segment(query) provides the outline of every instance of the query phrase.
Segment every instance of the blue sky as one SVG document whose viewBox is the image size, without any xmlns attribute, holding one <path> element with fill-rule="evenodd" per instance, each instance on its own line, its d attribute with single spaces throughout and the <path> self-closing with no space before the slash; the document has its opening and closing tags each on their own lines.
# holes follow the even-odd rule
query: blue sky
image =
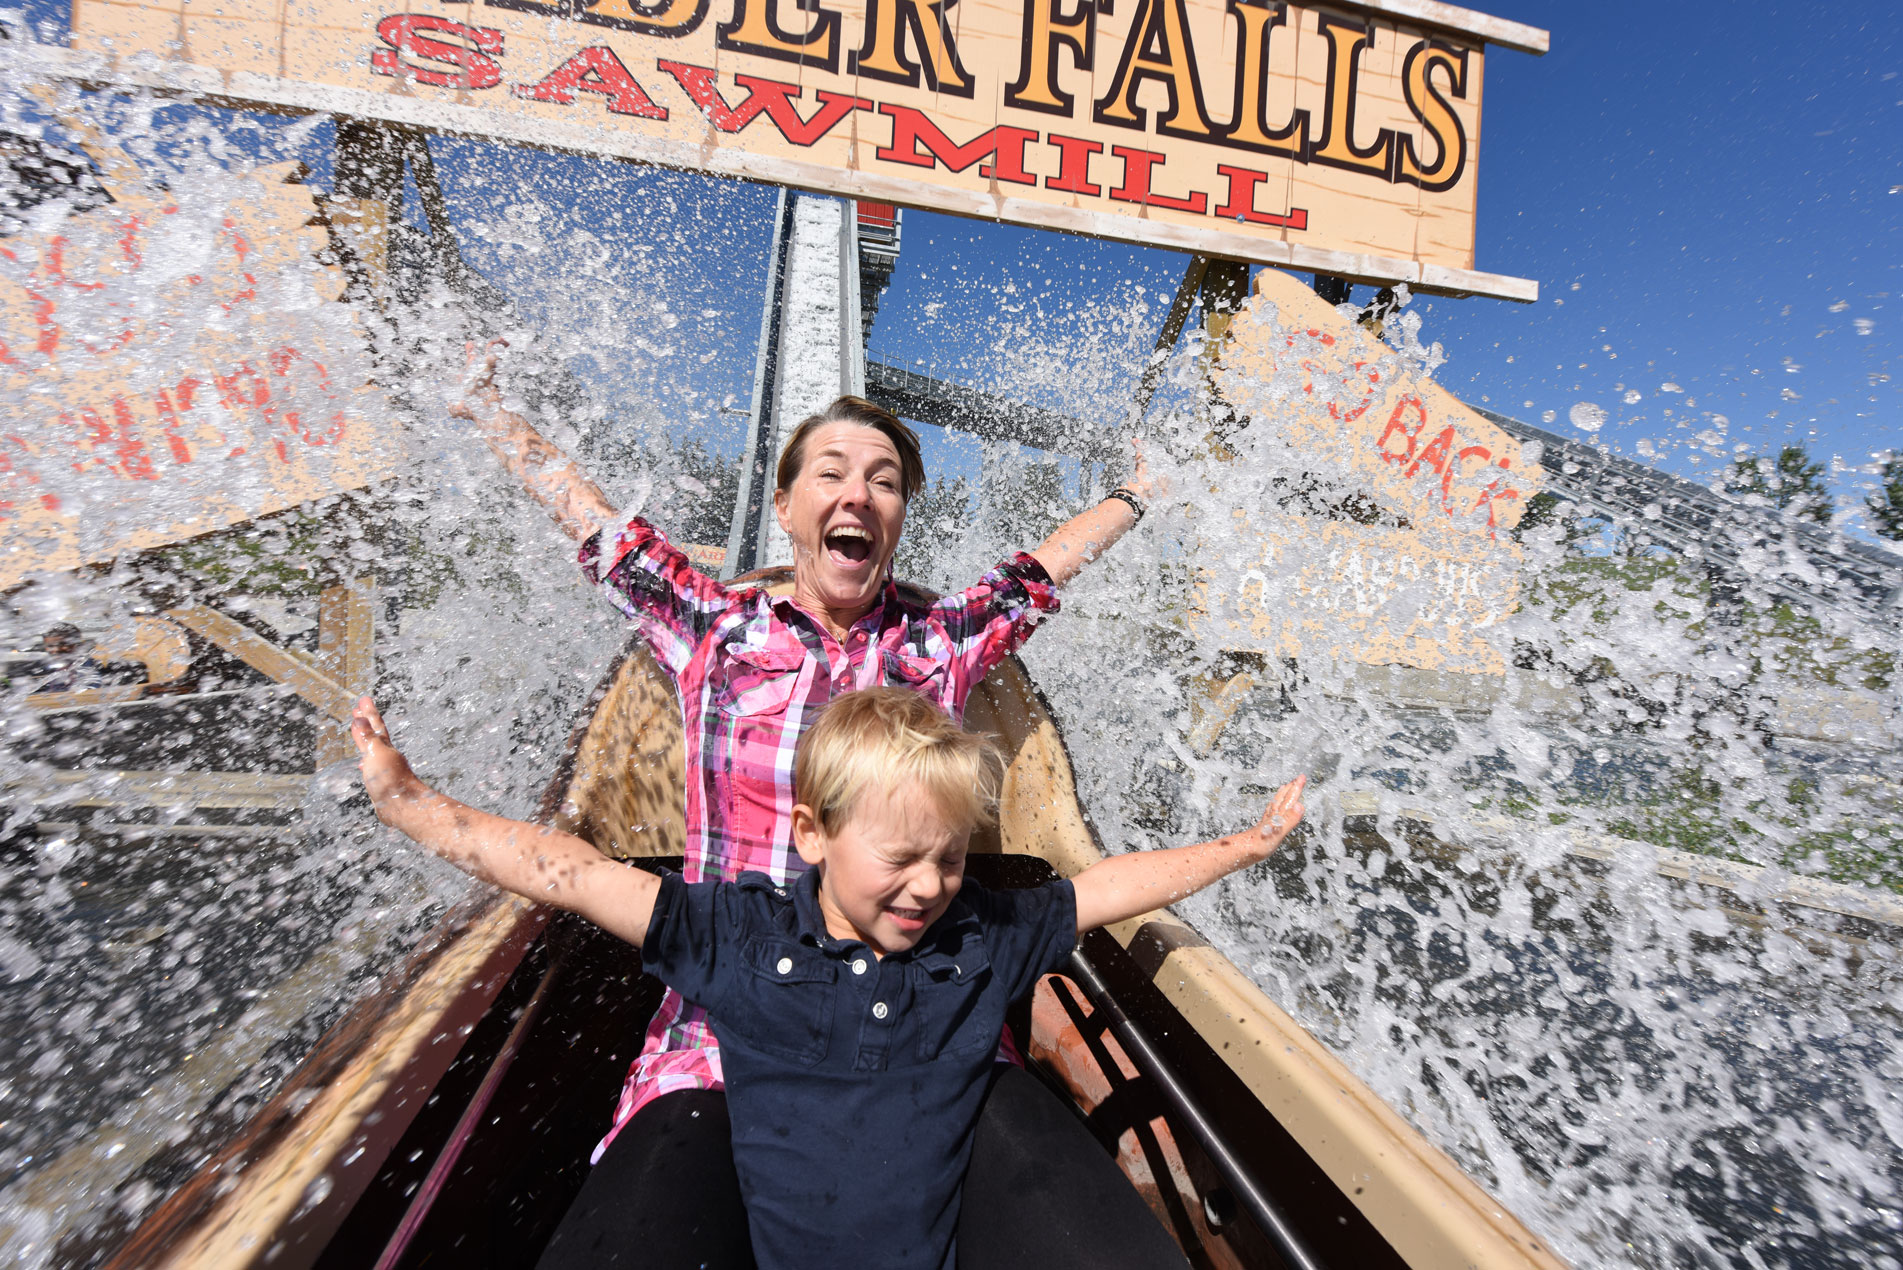
<svg viewBox="0 0 1903 1270">
<path fill-rule="evenodd" d="M 1874 6 L 1513 2 L 1486 11 L 1551 30 L 1551 53 L 1489 52 L 1480 164 L 1479 269 L 1539 279 L 1539 303 L 1421 297 L 1425 339 L 1445 345 L 1441 381 L 1466 399 L 1567 432 L 1580 402 L 1604 408 L 1601 442 L 1701 479 L 1740 444 L 1762 451 L 1795 440 L 1838 462 L 1832 485 L 1846 499 L 1857 498 L 1873 453 L 1898 444 L 1903 305 L 1903 26 Z M 719 405 L 747 404 L 771 191 L 608 164 L 463 145 L 438 158 L 465 218 L 489 223 L 525 190 L 603 241 L 606 265 L 639 274 L 668 259 L 675 336 L 671 362 L 617 370 L 614 349 L 583 354 L 577 368 L 605 394 L 662 393 L 673 415 L 731 446 L 741 425 Z M 1155 327 L 1186 260 L 1178 254 L 917 213 L 908 215 L 901 267 L 882 308 L 873 344 L 972 381 L 997 380 L 987 361 L 1025 330 L 1024 304 L 1038 303 L 1101 338 L 1101 313 L 1116 312 L 1132 341 Z M 479 240 L 466 249 L 494 278 L 557 322 L 561 299 L 536 251 Z M 320 132 L 303 144 L 320 186 L 328 180 Z M 30 12 L 61 22 L 66 6 L 35 0 Z M 647 209 L 611 224 L 592 208 Z"/>
<path fill-rule="evenodd" d="M 1480 160 L 1479 269 L 1539 279 L 1539 303 L 1422 297 L 1423 339 L 1445 345 L 1440 381 L 1465 399 L 1573 434 L 1573 406 L 1596 403 L 1608 416 L 1596 437 L 1618 451 L 1703 480 L 1718 463 L 1695 438 L 1720 433 L 1725 454 L 1741 443 L 1760 451 L 1796 441 L 1853 469 L 1898 442 L 1903 355 L 1903 26 L 1877 6 L 1511 2 L 1486 10 L 1551 30 L 1553 50 L 1542 57 L 1490 50 Z M 1084 263 L 1073 275 L 1079 290 L 1104 291 L 1103 271 L 1168 289 L 1181 274 L 1183 257 L 938 218 L 915 214 L 908 225 L 908 253 L 874 340 L 894 345 L 903 331 L 930 329 L 925 306 L 943 301 L 950 275 L 1064 277 L 1048 256 L 1059 245 Z M 1832 487 L 1853 499 L 1869 477 L 1842 469 Z M 922 347 L 918 355 L 950 366 L 965 354 L 956 347 Z"/>
<path fill-rule="evenodd" d="M 1606 406 L 1612 420 L 1599 435 L 1629 454 L 1640 438 L 1684 439 L 1680 421 L 1716 412 L 1729 418 L 1728 437 L 1760 449 L 1796 440 L 1855 465 L 1897 443 L 1903 348 L 1903 26 L 1885 5 L 1535 3 L 1501 7 L 1500 14 L 1551 29 L 1554 49 L 1544 57 L 1490 53 L 1481 162 L 1480 267 L 1539 278 L 1545 295 L 1534 307 L 1479 300 L 1429 302 L 1428 333 L 1448 346 L 1444 384 L 1522 418 L 1553 409 L 1561 423 L 1579 400 Z M 1665 462 L 1685 474 L 1699 471 L 1681 449 Z"/>
</svg>

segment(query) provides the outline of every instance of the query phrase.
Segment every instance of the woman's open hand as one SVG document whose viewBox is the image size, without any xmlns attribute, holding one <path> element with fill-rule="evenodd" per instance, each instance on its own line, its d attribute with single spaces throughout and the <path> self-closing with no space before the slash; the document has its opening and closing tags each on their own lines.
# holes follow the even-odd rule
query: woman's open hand
<svg viewBox="0 0 1903 1270">
<path fill-rule="evenodd" d="M 362 780 L 380 820 L 394 825 L 394 810 L 399 803 L 413 800 L 426 789 L 401 753 L 392 745 L 386 724 L 369 696 L 363 696 L 357 704 L 351 718 L 350 733 L 360 755 L 359 767 Z"/>
<path fill-rule="evenodd" d="M 501 394 L 494 381 L 498 363 L 498 350 L 507 347 L 506 341 L 494 340 L 478 353 L 475 342 L 465 342 L 465 368 L 457 386 L 449 395 L 446 408 L 452 416 L 478 421 L 494 415 L 501 406 Z"/>
<path fill-rule="evenodd" d="M 1144 504 L 1150 504 L 1157 492 L 1157 482 L 1149 472 L 1145 451 L 1145 441 L 1140 437 L 1131 437 L 1131 459 L 1128 475 L 1122 484 Z"/>
<path fill-rule="evenodd" d="M 1301 775 L 1278 790 L 1251 834 L 1260 843 L 1258 859 L 1265 858 L 1274 852 L 1286 837 L 1303 819 L 1305 812 L 1302 795 L 1306 782 L 1306 775 Z"/>
</svg>

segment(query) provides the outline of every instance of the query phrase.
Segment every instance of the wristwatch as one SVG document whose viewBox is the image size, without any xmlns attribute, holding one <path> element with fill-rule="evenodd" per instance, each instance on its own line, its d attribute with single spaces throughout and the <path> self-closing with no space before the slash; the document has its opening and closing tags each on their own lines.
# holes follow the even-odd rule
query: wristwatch
<svg viewBox="0 0 1903 1270">
<path fill-rule="evenodd" d="M 1126 487 L 1119 486 L 1108 493 L 1105 497 L 1105 501 L 1114 499 L 1126 503 L 1131 509 L 1137 521 L 1141 520 L 1145 514 L 1145 508 L 1134 492 Z"/>
</svg>

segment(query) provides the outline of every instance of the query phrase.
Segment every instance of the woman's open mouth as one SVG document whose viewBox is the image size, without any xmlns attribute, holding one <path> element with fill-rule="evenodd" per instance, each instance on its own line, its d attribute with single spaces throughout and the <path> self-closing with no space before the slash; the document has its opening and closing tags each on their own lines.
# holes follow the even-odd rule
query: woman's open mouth
<svg viewBox="0 0 1903 1270">
<path fill-rule="evenodd" d="M 866 530 L 857 526 L 843 525 L 829 530 L 825 535 L 824 544 L 834 563 L 840 567 L 851 569 L 862 565 L 871 559 L 873 552 L 873 539 Z"/>
</svg>

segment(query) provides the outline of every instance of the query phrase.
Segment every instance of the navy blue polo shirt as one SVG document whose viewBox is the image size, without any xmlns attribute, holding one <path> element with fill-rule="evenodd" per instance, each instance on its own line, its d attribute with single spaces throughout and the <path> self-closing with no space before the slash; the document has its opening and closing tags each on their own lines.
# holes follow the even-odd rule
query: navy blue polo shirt
<svg viewBox="0 0 1903 1270">
<path fill-rule="evenodd" d="M 879 959 L 863 942 L 829 936 L 818 904 L 816 868 L 784 888 L 755 872 L 731 882 L 686 883 L 677 873 L 664 876 L 641 953 L 645 968 L 708 1011 L 719 1045 L 732 1125 L 734 1154 L 760 1270 L 890 1268 L 894 1270 L 938 1270 L 953 1265 L 959 1198 L 978 1114 L 1008 1005 L 1066 960 L 1076 941 L 1075 889 L 1064 879 L 1031 889 L 989 892 L 968 878 L 950 907 L 911 950 Z"/>
</svg>

